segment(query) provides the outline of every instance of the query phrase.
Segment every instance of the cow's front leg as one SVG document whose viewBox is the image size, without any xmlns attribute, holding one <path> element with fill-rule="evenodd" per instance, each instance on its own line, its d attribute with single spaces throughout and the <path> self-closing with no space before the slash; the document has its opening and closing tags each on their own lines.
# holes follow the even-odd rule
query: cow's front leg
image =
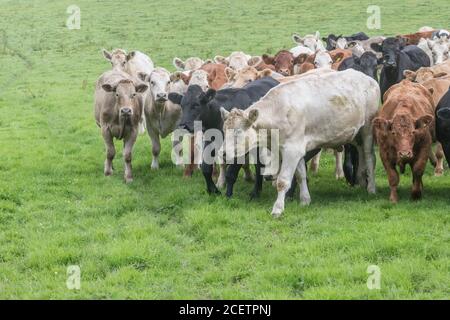
<svg viewBox="0 0 450 320">
<path fill-rule="evenodd" d="M 172 143 L 172 148 L 174 155 L 175 166 L 182 168 L 184 167 L 183 154 L 183 143 L 182 145 L 183 140 L 183 136 L 179 137 L 178 136 L 178 140 L 173 140 Z"/>
<path fill-rule="evenodd" d="M 334 150 L 335 162 L 335 175 L 336 179 L 341 179 L 345 177 L 343 169 L 343 152 L 341 151 Z"/>
<path fill-rule="evenodd" d="M 363 127 L 362 131 L 364 159 L 364 166 L 361 165 L 365 170 L 367 174 L 367 192 L 370 194 L 376 194 L 375 175 L 375 171 L 376 159 L 374 147 L 373 130 L 371 125 L 366 125 L 368 126 Z"/>
<path fill-rule="evenodd" d="M 221 163 L 219 166 L 219 175 L 217 180 L 216 187 L 220 189 L 224 188 L 226 181 L 226 168 L 227 168 L 225 163 Z"/>
<path fill-rule="evenodd" d="M 113 138 L 110 131 L 107 127 L 102 127 L 102 137 L 103 135 L 106 151 L 106 157 L 104 165 L 104 176 L 108 176 L 112 175 L 113 171 L 113 160 L 115 156 L 116 152 L 113 140 Z"/>
<path fill-rule="evenodd" d="M 304 151 L 299 150 L 297 145 L 293 144 L 288 144 L 284 146 L 281 153 L 282 157 L 281 156 L 282 161 L 281 168 L 278 176 L 276 185 L 278 193 L 277 199 L 273 206 L 272 213 L 273 217 L 279 217 L 283 213 L 285 204 L 285 197 L 286 193 L 289 189 L 295 172 L 299 161 L 304 155 Z"/>
<path fill-rule="evenodd" d="M 299 162 L 296 170 L 297 180 L 299 181 L 300 191 L 300 203 L 303 205 L 309 205 L 311 201 L 311 199 L 307 183 L 307 173 L 306 166 L 304 158 L 302 158 Z"/>
<path fill-rule="evenodd" d="M 418 200 L 422 198 L 423 184 L 422 179 L 425 169 L 429 153 L 426 148 L 422 148 L 422 150 L 420 150 L 415 162 L 411 165 L 413 177 L 413 183 L 411 195 L 412 200 Z"/>
<path fill-rule="evenodd" d="M 310 167 L 312 172 L 314 173 L 318 173 L 320 161 L 321 153 L 322 151 L 320 150 L 311 160 L 311 165 Z"/>
<path fill-rule="evenodd" d="M 154 129 L 150 126 L 150 123 L 147 123 L 147 131 L 149 135 L 152 142 L 152 155 L 153 155 L 151 167 L 153 169 L 158 169 L 159 167 L 159 156 L 161 148 L 160 141 L 159 133 Z M 148 119 L 148 118 L 149 117 L 145 118 Z"/>
<path fill-rule="evenodd" d="M 254 181 L 254 178 L 248 161 L 245 161 L 247 162 L 243 165 L 244 173 L 244 177 L 245 181 L 252 182 Z"/>
<path fill-rule="evenodd" d="M 220 194 L 220 192 L 217 188 L 212 179 L 213 167 L 213 165 L 205 162 L 201 162 L 201 168 L 206 184 L 208 194 Z"/>
<path fill-rule="evenodd" d="M 444 172 L 444 160 L 443 162 L 444 156 L 443 148 L 441 144 L 441 143 L 438 142 L 436 145 L 436 151 L 435 153 L 436 159 L 435 176 L 442 176 Z"/>
<path fill-rule="evenodd" d="M 126 183 L 129 183 L 133 181 L 132 170 L 132 153 L 133 147 L 136 141 L 137 133 L 134 129 L 132 131 L 128 137 L 124 140 L 124 144 L 123 155 L 125 166 L 124 178 Z"/>
<path fill-rule="evenodd" d="M 226 195 L 229 199 L 233 194 L 233 188 L 238 176 L 240 169 L 242 166 L 242 164 L 229 164 L 226 170 L 226 185 L 227 189 L 226 191 Z"/>
<path fill-rule="evenodd" d="M 255 165 L 255 181 L 254 188 L 250 195 L 250 199 L 254 199 L 259 198 L 261 191 L 262 191 L 263 177 L 261 173 L 261 168 L 262 164 L 261 164 L 259 159 L 259 155 L 258 154 L 257 162 Z"/>
</svg>

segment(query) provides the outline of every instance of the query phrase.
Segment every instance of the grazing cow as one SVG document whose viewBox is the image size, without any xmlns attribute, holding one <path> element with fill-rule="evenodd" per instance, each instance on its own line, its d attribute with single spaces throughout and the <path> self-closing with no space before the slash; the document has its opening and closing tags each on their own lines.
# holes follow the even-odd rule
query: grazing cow
<svg viewBox="0 0 450 320">
<path fill-rule="evenodd" d="M 356 41 L 361 41 L 368 40 L 369 38 L 364 32 L 360 32 L 349 36 L 341 36 L 343 35 L 336 36 L 333 34 L 331 34 L 324 38 L 321 39 L 326 42 L 326 50 L 330 51 L 336 49 L 336 48 L 345 49 L 346 44 L 347 42 Z M 338 42 L 340 43 L 338 48 Z M 342 39 L 344 40 L 339 40 Z"/>
<path fill-rule="evenodd" d="M 225 70 L 228 81 L 228 87 L 237 88 L 241 88 L 249 83 L 258 79 L 266 77 L 271 76 L 272 72 L 269 68 L 262 71 L 258 71 L 253 67 L 249 66 L 237 71 L 229 67 Z"/>
<path fill-rule="evenodd" d="M 246 54 L 243 52 L 232 52 L 229 57 L 218 56 L 214 57 L 214 62 L 218 64 L 223 64 L 227 66 L 236 70 L 240 70 L 246 66 L 248 66 L 248 62 L 251 58 L 251 56 Z"/>
<path fill-rule="evenodd" d="M 448 164 L 450 167 L 450 88 L 439 102 L 436 109 L 436 137 L 438 141 L 442 144 L 443 150 Z"/>
<path fill-rule="evenodd" d="M 274 56 L 270 56 L 266 54 L 262 55 L 262 58 L 265 64 L 274 66 L 276 72 L 280 73 L 284 76 L 289 76 L 293 75 L 293 70 L 294 64 L 296 64 L 301 55 L 295 59 L 292 53 L 286 50 L 281 50 Z"/>
<path fill-rule="evenodd" d="M 405 45 L 417 45 L 419 42 L 421 38 L 430 39 L 434 36 L 433 35 L 434 31 L 427 31 L 423 32 L 419 32 L 411 34 L 404 35 L 400 35 L 395 38 L 400 39 L 401 39 Z"/>
<path fill-rule="evenodd" d="M 262 71 L 266 69 L 271 69 L 269 70 L 275 71 L 275 67 L 272 65 L 265 64 L 262 58 L 258 56 L 256 56 L 249 59 L 248 64 L 249 66 L 253 67 L 258 71 Z"/>
<path fill-rule="evenodd" d="M 393 86 L 386 92 L 384 102 L 378 117 L 373 120 L 374 132 L 379 146 L 381 158 L 387 174 L 390 187 L 390 202 L 398 203 L 398 195 L 397 190 L 399 182 L 398 166 L 401 173 L 404 173 L 406 165 L 410 164 L 413 175 L 412 200 L 421 199 L 423 186 L 422 178 L 429 155 L 435 130 L 434 121 L 434 105 L 431 94 L 426 88 L 419 84 L 405 80 Z"/>
<path fill-rule="evenodd" d="M 148 85 L 141 83 L 137 83 L 127 74 L 119 70 L 112 70 L 102 74 L 96 83 L 95 96 L 95 119 L 97 124 L 101 129 L 106 148 L 106 160 L 104 166 L 104 172 L 105 176 L 111 175 L 113 171 L 112 163 L 115 156 L 114 138 L 124 141 L 124 149 L 123 154 L 125 165 L 124 179 L 128 183 L 133 181 L 131 161 L 132 161 L 132 150 L 138 134 L 138 127 L 144 103 L 142 93 L 148 89 Z"/>
<path fill-rule="evenodd" d="M 350 142 L 357 144 L 361 157 L 360 176 L 367 174 L 368 180 L 367 190 L 371 193 L 375 193 L 375 183 L 374 178 L 375 158 L 371 122 L 377 112 L 380 95 L 378 84 L 371 78 L 359 72 L 352 70 L 322 73 L 318 70 L 305 77 L 279 85 L 271 90 L 261 99 L 243 112 L 232 111 L 225 122 L 223 130 L 234 129 L 242 130 L 248 137 L 257 137 L 257 129 L 278 129 L 280 138 L 281 166 L 276 183 L 278 195 L 271 214 L 276 217 L 280 216 L 284 209 L 284 202 L 286 193 L 296 172 L 300 177 L 300 199 L 303 204 L 311 203 L 307 184 L 306 169 L 304 159 L 306 152 L 319 148 L 334 148 Z M 325 131 L 322 123 L 327 123 Z"/>
<path fill-rule="evenodd" d="M 183 113 L 180 127 L 190 132 L 194 132 L 194 121 L 201 121 L 204 130 L 213 129 L 217 129 L 222 130 L 223 124 L 220 110 L 221 106 L 227 110 L 237 107 L 244 109 L 248 107 L 263 96 L 272 88 L 280 83 L 271 77 L 266 77 L 252 82 L 242 88 L 228 88 L 217 91 L 210 89 L 204 94 L 198 86 L 190 86 L 187 91 L 186 95 L 170 94 L 169 99 L 175 103 L 181 104 Z M 212 164 L 203 161 L 201 167 L 206 183 L 208 194 L 220 193 L 216 186 L 212 180 Z M 224 176 L 220 174 L 218 184 L 222 187 Z M 205 144 L 205 149 L 212 142 L 208 140 Z M 215 156 L 214 150 L 212 156 Z"/>
<path fill-rule="evenodd" d="M 442 77 L 450 74 L 450 60 L 448 60 L 441 64 L 430 67 L 420 67 L 417 71 L 407 70 L 404 71 L 404 75 L 406 79 L 419 83 L 421 83 L 430 79 Z"/>
<path fill-rule="evenodd" d="M 156 68 L 151 74 L 141 73 L 139 75 L 142 80 L 149 84 L 149 97 L 146 99 L 144 107 L 147 131 L 152 142 L 152 153 L 153 157 L 151 167 L 153 169 L 159 169 L 159 156 L 161 148 L 160 139 L 165 137 L 174 131 L 178 124 L 181 116 L 181 108 L 177 104 L 167 103 L 169 90 L 171 85 L 170 74 L 165 68 Z"/>
<path fill-rule="evenodd" d="M 435 40 L 427 39 L 427 43 L 432 53 L 433 60 L 432 60 L 434 64 L 440 64 L 449 59 L 449 55 L 450 43 L 449 39 L 447 37 L 443 37 Z"/>
<path fill-rule="evenodd" d="M 403 43 L 400 39 L 391 37 L 384 40 L 381 46 L 377 44 L 372 44 L 372 47 L 375 51 L 382 52 L 383 56 L 383 67 L 381 71 L 380 82 L 381 93 L 384 97 L 384 93 L 393 85 L 403 80 L 403 74 L 405 70 L 410 70 L 415 71 L 421 67 L 430 67 L 430 60 L 424 51 L 414 45 L 411 45 L 404 47 Z"/>
<path fill-rule="evenodd" d="M 176 69 L 180 71 L 193 71 L 199 69 L 206 62 L 201 59 L 197 57 L 191 57 L 187 59 L 184 61 L 179 58 L 175 57 L 173 60 L 173 64 Z"/>
<path fill-rule="evenodd" d="M 314 35 L 306 35 L 303 37 L 297 34 L 293 34 L 292 37 L 293 40 L 298 46 L 290 50 L 294 50 L 294 52 L 290 51 L 294 54 L 294 57 L 298 56 L 299 54 L 304 53 L 310 54 L 317 51 L 317 50 L 324 51 L 325 49 L 324 45 L 320 39 L 320 34 L 318 30 Z M 303 50 L 299 47 L 304 47 L 309 49 L 312 52 L 299 52 Z"/>
</svg>

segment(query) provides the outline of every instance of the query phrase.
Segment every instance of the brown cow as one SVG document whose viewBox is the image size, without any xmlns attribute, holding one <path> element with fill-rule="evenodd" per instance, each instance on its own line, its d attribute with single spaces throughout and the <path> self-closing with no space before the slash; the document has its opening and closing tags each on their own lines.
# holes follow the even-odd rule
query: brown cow
<svg viewBox="0 0 450 320">
<path fill-rule="evenodd" d="M 421 38 L 427 39 L 431 39 L 433 35 L 433 33 L 437 30 L 430 30 L 432 31 L 417 32 L 417 33 L 402 35 L 398 35 L 397 38 L 403 39 L 405 45 L 417 45 L 420 41 Z"/>
<path fill-rule="evenodd" d="M 104 166 L 104 172 L 105 176 L 111 175 L 113 170 L 112 163 L 116 153 L 113 139 L 124 139 L 124 147 L 123 154 L 125 165 L 125 169 L 124 178 L 127 183 L 133 181 L 131 164 L 132 156 L 132 150 L 137 137 L 139 122 L 141 118 L 144 103 L 142 93 L 146 91 L 149 87 L 144 83 L 137 83 L 132 80 L 130 76 L 121 71 L 112 70 L 103 73 L 97 81 L 95 92 L 95 119 L 97 124 L 101 129 L 106 148 L 106 160 Z"/>
<path fill-rule="evenodd" d="M 450 60 L 448 60 L 443 63 L 435 65 L 431 67 L 420 67 L 417 71 L 405 70 L 404 73 L 405 78 L 411 81 L 414 81 L 418 83 L 422 83 L 428 80 L 435 78 L 439 78 L 450 74 Z"/>
<path fill-rule="evenodd" d="M 287 50 L 281 50 L 274 56 L 270 56 L 266 54 L 262 55 L 262 58 L 265 64 L 271 65 L 276 69 L 274 70 L 284 76 L 288 76 L 293 75 L 293 68 L 297 61 L 298 57 L 294 58 L 293 54 Z"/>
<path fill-rule="evenodd" d="M 339 67 L 343 60 L 344 60 L 347 58 L 352 57 L 352 51 L 348 49 L 335 49 L 333 50 L 328 52 L 333 62 L 332 65 L 332 69 L 334 70 L 338 70 Z"/>
<path fill-rule="evenodd" d="M 434 105 L 432 95 L 426 88 L 419 84 L 405 80 L 390 88 L 384 95 L 384 103 L 377 118 L 373 119 L 374 132 L 380 148 L 380 155 L 387 174 L 390 187 L 390 200 L 394 203 L 398 202 L 398 195 L 397 190 L 399 182 L 398 165 L 402 174 L 407 164 L 411 166 L 413 174 L 412 200 L 421 199 L 423 186 L 422 178 L 431 148 L 435 128 L 434 123 Z"/>
</svg>

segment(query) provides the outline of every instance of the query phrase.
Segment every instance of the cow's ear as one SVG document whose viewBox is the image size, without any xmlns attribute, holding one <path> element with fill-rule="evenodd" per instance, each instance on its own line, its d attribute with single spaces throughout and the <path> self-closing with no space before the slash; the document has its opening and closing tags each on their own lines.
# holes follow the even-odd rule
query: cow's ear
<svg viewBox="0 0 450 320">
<path fill-rule="evenodd" d="M 135 55 L 135 51 L 132 51 L 128 53 L 126 57 L 127 62 L 128 61 L 132 59 Z"/>
<path fill-rule="evenodd" d="M 294 59 L 294 65 L 297 64 L 301 64 L 305 62 L 309 56 L 307 53 L 302 53 L 304 54 L 301 54 Z"/>
<path fill-rule="evenodd" d="M 432 96 L 434 93 L 434 88 L 430 87 L 429 89 L 428 87 L 428 90 Z"/>
<path fill-rule="evenodd" d="M 443 77 L 448 75 L 448 73 L 444 72 L 441 72 L 433 74 L 434 79 L 435 78 L 438 78 Z"/>
<path fill-rule="evenodd" d="M 112 54 L 105 49 L 102 50 L 102 51 L 105 58 L 109 61 L 111 60 L 112 56 Z"/>
<path fill-rule="evenodd" d="M 147 73 L 143 72 L 139 72 L 137 73 L 138 77 L 141 81 L 148 82 L 149 78 L 148 79 L 149 75 Z"/>
<path fill-rule="evenodd" d="M 416 72 L 414 71 L 408 70 L 404 70 L 403 74 L 405 78 L 406 79 L 412 81 L 414 81 L 416 77 Z"/>
<path fill-rule="evenodd" d="M 170 80 L 171 82 L 175 82 L 181 79 L 181 76 L 182 72 L 178 71 L 174 72 L 170 75 Z"/>
<path fill-rule="evenodd" d="M 215 96 L 216 94 L 216 90 L 210 88 L 200 99 L 202 104 L 206 104 L 212 100 Z"/>
<path fill-rule="evenodd" d="M 427 115 L 422 116 L 415 121 L 415 125 L 416 129 L 420 129 L 428 127 L 432 122 L 433 121 L 433 117 L 432 116 L 427 114 Z"/>
<path fill-rule="evenodd" d="M 225 74 L 229 82 L 233 80 L 233 79 L 236 75 L 237 74 L 235 70 L 229 67 L 226 67 L 225 70 Z"/>
<path fill-rule="evenodd" d="M 148 88 L 148 85 L 144 83 L 141 83 L 135 86 L 135 88 L 136 92 L 141 93 L 145 92 Z"/>
<path fill-rule="evenodd" d="M 428 39 L 427 40 L 427 44 L 430 49 L 432 49 L 433 45 L 434 47 L 435 41 L 434 40 Z"/>
<path fill-rule="evenodd" d="M 382 45 L 381 45 L 378 43 L 371 43 L 370 45 L 371 49 L 377 52 L 382 52 Z"/>
<path fill-rule="evenodd" d="M 341 61 L 344 57 L 344 53 L 343 52 L 339 52 L 335 54 L 332 59 L 333 59 L 333 63 L 337 63 Z"/>
<path fill-rule="evenodd" d="M 249 125 L 252 125 L 257 119 L 259 115 L 259 113 L 257 109 L 254 109 L 250 110 L 250 111 L 248 115 L 248 119 Z"/>
<path fill-rule="evenodd" d="M 215 63 L 228 65 L 228 62 L 226 58 L 222 56 L 218 56 L 220 55 L 214 57 L 214 61 Z"/>
<path fill-rule="evenodd" d="M 274 64 L 274 60 L 275 60 L 273 56 L 270 56 L 266 54 L 264 54 L 263 53 L 262 58 L 265 64 L 269 64 L 272 65 Z"/>
<path fill-rule="evenodd" d="M 230 113 L 230 112 L 225 109 L 222 106 L 220 109 L 222 120 L 225 121 L 228 117 Z"/>
<path fill-rule="evenodd" d="M 211 59 L 209 58 L 205 60 L 203 64 L 204 65 L 212 63 L 213 63 L 215 62 Z"/>
<path fill-rule="evenodd" d="M 376 117 L 372 122 L 373 127 L 375 130 L 384 131 L 382 132 L 389 130 L 390 128 L 390 121 L 380 117 Z"/>
<path fill-rule="evenodd" d="M 316 31 L 315 36 L 316 40 L 319 40 L 320 38 L 320 32 L 318 31 Z"/>
<path fill-rule="evenodd" d="M 292 36 L 292 41 L 293 39 L 294 43 L 301 44 L 303 44 L 303 38 L 299 35 L 295 33 Z"/>
<path fill-rule="evenodd" d="M 183 71 L 185 67 L 185 63 L 180 59 L 177 57 L 176 56 L 173 60 L 173 64 L 176 69 L 182 71 Z"/>
<path fill-rule="evenodd" d="M 192 74 L 192 72 L 190 72 L 187 76 L 185 73 L 181 73 L 181 75 L 180 76 L 184 83 L 187 85 L 189 84 Z"/>
<path fill-rule="evenodd" d="M 174 92 L 170 92 L 168 95 L 168 100 L 175 104 L 176 104 L 180 105 L 183 97 L 184 96 Z"/>
<path fill-rule="evenodd" d="M 103 90 L 105 90 L 107 92 L 115 92 L 116 88 L 117 87 L 110 84 L 103 84 L 102 86 Z"/>
<path fill-rule="evenodd" d="M 258 71 L 257 79 L 258 79 L 270 76 L 272 75 L 272 70 L 271 70 L 267 68 L 263 70 L 259 72 Z"/>
<path fill-rule="evenodd" d="M 262 58 L 259 56 L 253 56 L 255 57 L 252 57 L 248 60 L 248 64 L 249 66 L 253 66 L 254 67 L 258 65 L 262 62 Z"/>
<path fill-rule="evenodd" d="M 355 41 L 351 41 L 347 43 L 347 47 L 350 48 L 352 48 L 356 46 L 357 44 L 357 42 Z"/>
</svg>

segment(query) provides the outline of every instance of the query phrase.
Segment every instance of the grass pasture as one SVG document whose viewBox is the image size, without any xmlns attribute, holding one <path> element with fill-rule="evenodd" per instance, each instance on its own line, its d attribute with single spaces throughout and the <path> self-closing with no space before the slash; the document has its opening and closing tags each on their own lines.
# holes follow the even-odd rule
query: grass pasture
<svg viewBox="0 0 450 320">
<path fill-rule="evenodd" d="M 400 203 L 394 206 L 388 202 L 389 187 L 381 161 L 377 162 L 377 196 L 371 196 L 334 179 L 334 161 L 330 154 L 323 156 L 319 174 L 310 178 L 311 206 L 303 208 L 296 201 L 287 203 L 283 218 L 275 220 L 269 214 L 277 192 L 266 181 L 260 201 L 247 201 L 252 185 L 241 179 L 237 181 L 234 199 L 207 196 L 201 173 L 197 171 L 192 179 L 182 179 L 182 172 L 170 162 L 170 140 L 164 140 L 160 171 L 150 171 L 151 152 L 148 136 L 140 136 L 135 147 L 133 165 L 135 181 L 130 185 L 123 184 L 122 147 L 118 142 L 114 176 L 107 178 L 103 176 L 104 145 L 92 113 L 94 81 L 110 65 L 101 55 L 101 48 L 137 49 L 149 54 L 157 65 L 173 70 L 172 57 L 200 56 L 205 59 L 239 50 L 255 55 L 292 47 L 291 32 L 310 33 L 320 30 L 321 34 L 363 32 L 388 35 L 413 32 L 422 26 L 450 27 L 448 0 L 414 1 L 376 1 L 381 9 L 381 30 L 366 30 L 368 1 L 270 1 L 266 0 L 230 1 L 195 0 L 191 1 L 100 1 L 0 0 L 0 194 L 0 299 L 24 298 L 81 299 L 85 298 L 210 299 L 335 299 L 450 299 L 450 174 L 435 178 L 430 164 L 424 178 L 424 200 L 413 204 L 409 199 L 411 175 L 401 176 Z M 66 29 L 67 7 L 72 4 L 81 7 L 81 30 Z M 81 290 L 69 290 L 66 285 L 68 265 L 79 265 L 81 270 Z M 381 290 L 369 290 L 366 285 L 368 265 L 378 265 L 381 271 Z"/>
</svg>

